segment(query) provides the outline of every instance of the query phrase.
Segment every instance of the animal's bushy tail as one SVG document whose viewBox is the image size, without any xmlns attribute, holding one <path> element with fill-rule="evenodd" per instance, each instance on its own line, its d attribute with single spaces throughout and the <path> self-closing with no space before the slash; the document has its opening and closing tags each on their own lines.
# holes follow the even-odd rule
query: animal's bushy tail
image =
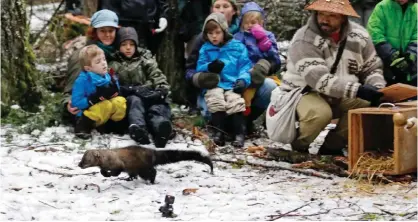
<svg viewBox="0 0 418 222">
<path fill-rule="evenodd" d="M 159 165 L 177 162 L 191 160 L 197 161 L 209 165 L 211 169 L 211 173 L 213 173 L 213 165 L 209 155 L 206 155 L 198 151 L 192 150 L 155 150 L 156 155 L 155 165 Z"/>
</svg>

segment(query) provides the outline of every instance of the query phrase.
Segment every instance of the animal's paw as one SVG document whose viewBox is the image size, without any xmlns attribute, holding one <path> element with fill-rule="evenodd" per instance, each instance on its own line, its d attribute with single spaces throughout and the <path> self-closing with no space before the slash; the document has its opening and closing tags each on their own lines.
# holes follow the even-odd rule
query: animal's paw
<svg viewBox="0 0 418 222">
<path fill-rule="evenodd" d="M 127 181 L 133 181 L 134 179 L 138 179 L 138 178 L 137 174 L 136 176 L 131 176 L 125 179 Z"/>
<path fill-rule="evenodd" d="M 101 169 L 100 173 L 105 177 L 111 177 L 112 175 L 110 170 Z"/>
</svg>

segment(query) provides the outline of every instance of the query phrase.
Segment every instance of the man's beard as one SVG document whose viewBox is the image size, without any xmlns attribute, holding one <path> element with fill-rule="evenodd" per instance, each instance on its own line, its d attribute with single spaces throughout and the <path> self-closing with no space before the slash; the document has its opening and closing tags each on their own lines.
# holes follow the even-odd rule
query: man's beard
<svg viewBox="0 0 418 222">
<path fill-rule="evenodd" d="M 333 33 L 338 30 L 338 28 L 332 27 L 328 24 L 324 23 L 320 23 L 319 26 L 322 32 L 328 35 L 329 35 Z M 323 29 L 326 28 L 328 29 Z"/>
</svg>

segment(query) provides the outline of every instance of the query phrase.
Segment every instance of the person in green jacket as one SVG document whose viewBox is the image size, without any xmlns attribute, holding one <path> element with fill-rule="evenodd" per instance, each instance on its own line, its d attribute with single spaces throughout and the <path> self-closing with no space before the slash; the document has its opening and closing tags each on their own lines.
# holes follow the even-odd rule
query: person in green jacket
<svg viewBox="0 0 418 222">
<path fill-rule="evenodd" d="M 119 29 L 117 36 L 117 46 L 119 50 L 115 55 L 115 60 L 108 65 L 115 72 L 118 77 L 122 95 L 127 99 L 127 112 L 129 127 L 129 134 L 132 139 L 141 144 L 150 144 L 148 133 L 151 133 L 155 146 L 159 148 L 165 147 L 168 140 L 172 135 L 171 112 L 167 97 L 169 92 L 170 86 L 167 81 L 166 77 L 158 67 L 158 64 L 149 50 L 137 46 L 139 43 L 137 33 L 133 27 L 123 27 Z"/>
<path fill-rule="evenodd" d="M 417 2 L 410 0 L 384 0 L 378 4 L 377 4 L 368 22 L 367 29 L 373 40 L 377 53 L 383 61 L 385 67 L 384 74 L 388 85 L 399 83 L 404 83 L 416 86 L 417 84 Z"/>
</svg>

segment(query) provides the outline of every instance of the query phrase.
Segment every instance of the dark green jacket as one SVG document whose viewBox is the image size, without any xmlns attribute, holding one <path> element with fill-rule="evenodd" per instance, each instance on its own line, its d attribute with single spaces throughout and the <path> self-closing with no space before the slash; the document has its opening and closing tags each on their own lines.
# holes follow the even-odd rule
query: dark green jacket
<svg viewBox="0 0 418 222">
<path fill-rule="evenodd" d="M 136 52 L 134 56 L 130 59 L 125 57 L 119 51 L 115 55 L 115 60 L 109 63 L 109 68 L 113 68 L 115 72 L 118 76 L 120 85 L 123 86 L 131 86 L 146 85 L 151 86 L 154 88 L 158 86 L 168 89 L 170 88 L 166 77 L 158 67 L 158 63 L 152 55 L 150 51 L 142 48 L 138 47 Z"/>
</svg>

